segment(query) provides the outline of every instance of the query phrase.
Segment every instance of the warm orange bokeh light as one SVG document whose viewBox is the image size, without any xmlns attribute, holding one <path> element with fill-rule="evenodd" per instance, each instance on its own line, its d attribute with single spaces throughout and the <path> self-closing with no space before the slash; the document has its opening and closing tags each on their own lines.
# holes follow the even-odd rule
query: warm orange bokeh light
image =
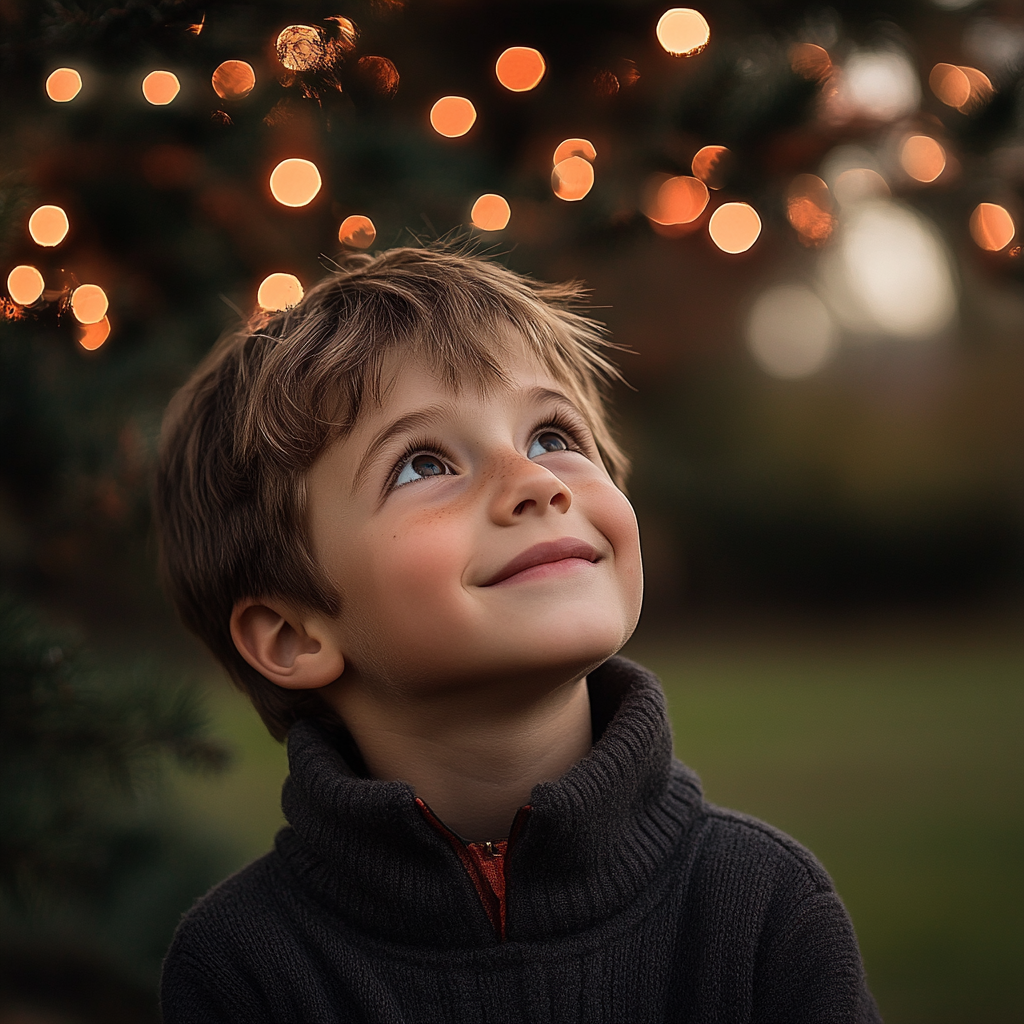
<svg viewBox="0 0 1024 1024">
<path fill-rule="evenodd" d="M 109 336 L 111 329 L 109 318 L 105 316 L 97 322 L 80 326 L 78 332 L 78 342 L 81 347 L 89 351 L 95 350 L 102 346 Z"/>
<path fill-rule="evenodd" d="M 400 76 L 393 62 L 384 57 L 373 55 L 367 55 L 359 58 L 356 65 L 358 74 L 363 83 L 379 96 L 386 97 L 393 96 L 397 91 L 400 81 Z"/>
<path fill-rule="evenodd" d="M 45 87 L 46 92 L 50 99 L 56 102 L 69 102 L 77 96 L 82 87 L 82 80 L 79 72 L 71 68 L 59 68 L 51 73 L 46 80 Z"/>
<path fill-rule="evenodd" d="M 68 218 L 64 210 L 57 206 L 45 205 L 36 209 L 32 214 L 28 223 L 29 234 L 36 243 L 42 246 L 49 247 L 58 245 L 67 235 L 69 228 Z"/>
<path fill-rule="evenodd" d="M 970 92 L 968 99 L 958 106 L 961 112 L 969 113 L 987 103 L 994 94 L 994 88 L 989 78 L 982 72 L 974 67 L 962 66 L 958 69 L 963 73 L 969 82 Z"/>
<path fill-rule="evenodd" d="M 247 62 L 239 60 L 228 60 L 221 63 L 212 74 L 212 87 L 219 97 L 229 100 L 237 100 L 246 97 L 254 88 L 256 81 L 254 70 Z"/>
<path fill-rule="evenodd" d="M 658 41 L 666 51 L 675 56 L 692 56 L 702 51 L 709 42 L 710 31 L 707 21 L 698 11 L 687 8 L 675 8 L 667 11 L 659 19 L 656 30 Z"/>
<path fill-rule="evenodd" d="M 579 156 L 571 156 L 555 164 L 551 177 L 552 188 L 556 196 L 566 201 L 580 201 L 589 193 L 594 183 L 594 171 L 590 162 Z"/>
<path fill-rule="evenodd" d="M 281 311 L 297 304 L 302 299 L 304 292 L 302 286 L 297 277 L 287 273 L 272 273 L 263 280 L 259 287 L 257 295 L 257 301 L 260 307 L 268 311 Z"/>
<path fill-rule="evenodd" d="M 677 176 L 664 179 L 646 206 L 645 213 L 650 220 L 661 225 L 675 225 L 688 224 L 696 220 L 703 212 L 709 202 L 709 193 L 705 183 L 696 178 L 688 176 Z"/>
<path fill-rule="evenodd" d="M 335 24 L 338 35 L 338 42 L 342 50 L 347 51 L 354 49 L 359 33 L 357 26 L 351 19 L 343 16 L 330 16 L 324 19 L 324 20 Z"/>
<path fill-rule="evenodd" d="M 299 207 L 307 205 L 316 197 L 322 187 L 322 179 L 316 166 L 311 161 L 299 158 L 290 158 L 279 163 L 271 174 L 269 183 L 271 192 L 275 199 L 283 205 L 291 207 Z"/>
<path fill-rule="evenodd" d="M 8 292 L 13 300 L 21 305 L 29 305 L 35 302 L 42 294 L 44 287 L 44 279 L 38 269 L 29 265 L 18 265 L 8 274 L 7 283 Z"/>
<path fill-rule="evenodd" d="M 849 205 L 870 199 L 890 197 L 891 191 L 887 182 L 875 169 L 863 167 L 851 167 L 839 174 L 833 185 L 833 193 L 840 206 Z"/>
<path fill-rule="evenodd" d="M 823 47 L 812 43 L 799 43 L 792 46 L 789 51 L 789 59 L 791 68 L 793 72 L 808 80 L 817 81 L 823 80 L 831 70 L 832 64 L 829 54 Z"/>
<path fill-rule="evenodd" d="M 283 29 L 279 34 L 276 41 L 276 49 L 278 58 L 284 67 L 292 71 L 306 71 L 316 69 L 324 63 L 326 49 L 322 32 L 318 28 L 307 25 L 292 25 Z"/>
<path fill-rule="evenodd" d="M 989 251 L 999 251 L 1008 245 L 1013 238 L 1016 230 L 1014 222 L 1008 211 L 1000 205 L 982 202 L 976 207 L 970 219 L 970 231 L 973 239 L 980 247 Z"/>
<path fill-rule="evenodd" d="M 756 211 L 748 204 L 740 202 L 730 202 L 722 205 L 713 213 L 709 222 L 709 232 L 714 243 L 723 251 L 732 254 L 737 254 L 746 251 L 755 243 L 761 231 L 761 221 Z"/>
<path fill-rule="evenodd" d="M 929 75 L 929 85 L 936 96 L 945 104 L 958 109 L 969 100 L 971 95 L 971 83 L 964 71 L 954 65 L 943 63 L 937 63 L 932 69 Z"/>
<path fill-rule="evenodd" d="M 376 237 L 376 229 L 370 218 L 360 215 L 352 215 L 345 218 L 339 229 L 339 241 L 344 245 L 355 248 L 368 248 L 374 241 Z"/>
<path fill-rule="evenodd" d="M 430 112 L 430 123 L 439 134 L 451 138 L 463 136 L 472 128 L 477 116 L 474 105 L 467 98 L 459 96 L 446 96 L 436 101 Z"/>
<path fill-rule="evenodd" d="M 174 74 L 167 71 L 160 70 L 152 72 L 145 77 L 142 84 L 142 92 L 147 101 L 154 105 L 166 105 L 172 102 L 180 91 L 180 82 Z"/>
<path fill-rule="evenodd" d="M 786 212 L 791 226 L 797 231 L 800 241 L 807 246 L 822 245 L 831 235 L 835 227 L 833 212 L 834 204 L 827 184 L 814 174 L 800 174 L 795 177 L 788 190 Z"/>
<path fill-rule="evenodd" d="M 77 287 L 71 294 L 71 307 L 73 315 L 81 324 L 92 324 L 101 321 L 107 313 L 109 303 L 105 292 L 100 286 L 92 284 L 87 284 Z"/>
<path fill-rule="evenodd" d="M 695 155 L 691 164 L 693 175 L 705 183 L 709 188 L 717 190 L 723 188 L 730 163 L 731 153 L 726 147 L 719 145 L 710 145 L 702 148 Z"/>
<path fill-rule="evenodd" d="M 511 91 L 522 92 L 531 90 L 537 86 L 543 77 L 546 70 L 546 63 L 540 52 L 530 47 L 517 46 L 506 49 L 496 61 L 495 71 L 500 84 Z"/>
<path fill-rule="evenodd" d="M 510 220 L 511 212 L 508 202 L 501 196 L 496 194 L 484 194 L 477 199 L 472 208 L 471 219 L 473 225 L 479 229 L 487 231 L 496 231 L 504 229 Z"/>
<path fill-rule="evenodd" d="M 592 142 L 586 139 L 573 138 L 562 141 L 556 149 L 553 156 L 553 164 L 555 165 L 573 156 L 578 156 L 592 163 L 597 159 L 597 152 Z"/>
<path fill-rule="evenodd" d="M 903 144 L 900 155 L 902 167 L 909 176 L 922 183 L 930 183 L 940 176 L 946 165 L 946 155 L 942 146 L 935 140 L 928 136 L 916 135 L 908 138 Z"/>
</svg>

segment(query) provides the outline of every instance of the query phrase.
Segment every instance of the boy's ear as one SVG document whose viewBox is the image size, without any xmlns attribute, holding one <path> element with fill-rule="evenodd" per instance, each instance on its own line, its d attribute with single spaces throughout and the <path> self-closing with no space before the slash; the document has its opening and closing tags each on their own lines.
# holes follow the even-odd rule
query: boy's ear
<svg viewBox="0 0 1024 1024">
<path fill-rule="evenodd" d="M 237 650 L 250 665 L 273 683 L 288 689 L 311 689 L 326 686 L 341 675 L 345 666 L 343 655 L 335 640 L 317 617 L 298 614 L 295 609 L 275 601 L 242 600 L 234 606 L 230 621 L 230 632 Z"/>
</svg>

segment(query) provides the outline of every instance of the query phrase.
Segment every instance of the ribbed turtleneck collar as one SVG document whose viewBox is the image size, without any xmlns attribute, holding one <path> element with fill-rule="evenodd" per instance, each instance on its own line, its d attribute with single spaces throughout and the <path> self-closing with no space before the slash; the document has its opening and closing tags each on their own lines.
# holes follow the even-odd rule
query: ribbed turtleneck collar
<svg viewBox="0 0 1024 1024">
<path fill-rule="evenodd" d="M 655 675 L 625 658 L 613 657 L 587 676 L 597 739 L 590 753 L 556 781 L 535 785 L 529 800 L 530 810 L 508 856 L 507 941 L 535 941 L 585 929 L 627 907 L 654 879 L 701 808 L 701 794 L 697 777 L 672 759 L 671 734 L 661 687 Z M 456 851 L 419 811 L 410 784 L 366 779 L 355 767 L 354 745 L 307 719 L 292 727 L 288 739 L 290 773 L 283 790 L 283 809 L 291 827 L 278 834 L 277 849 L 301 883 L 350 925 L 381 940 L 429 947 L 462 948 L 494 945 L 498 940 Z"/>
</svg>

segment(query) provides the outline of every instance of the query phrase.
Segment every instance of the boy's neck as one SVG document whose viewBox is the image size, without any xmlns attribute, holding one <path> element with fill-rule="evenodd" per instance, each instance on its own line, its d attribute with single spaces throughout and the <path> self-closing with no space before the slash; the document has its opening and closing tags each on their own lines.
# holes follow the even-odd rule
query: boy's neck
<svg viewBox="0 0 1024 1024">
<path fill-rule="evenodd" d="M 507 837 L 516 811 L 527 802 L 536 783 L 555 780 L 591 751 L 592 742 L 591 708 L 585 676 L 538 697 L 530 703 L 482 709 L 477 694 L 466 694 L 464 700 L 448 695 L 441 701 L 399 705 L 379 698 L 362 687 L 340 687 L 341 679 L 325 694 L 350 731 L 373 778 L 407 782 L 449 828 L 469 841 L 493 841 Z"/>
</svg>

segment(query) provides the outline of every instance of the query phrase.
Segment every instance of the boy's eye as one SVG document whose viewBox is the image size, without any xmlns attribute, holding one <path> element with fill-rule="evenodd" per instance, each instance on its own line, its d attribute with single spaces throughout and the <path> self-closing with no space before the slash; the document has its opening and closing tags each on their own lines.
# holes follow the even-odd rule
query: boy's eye
<svg viewBox="0 0 1024 1024">
<path fill-rule="evenodd" d="M 549 430 L 540 434 L 532 443 L 527 454 L 528 458 L 533 458 L 546 453 L 560 451 L 566 451 L 570 449 L 570 445 L 561 434 Z"/>
<path fill-rule="evenodd" d="M 414 481 L 447 474 L 447 468 L 444 462 L 436 456 L 428 453 L 417 453 L 406 460 L 395 482 L 395 487 Z"/>
</svg>

